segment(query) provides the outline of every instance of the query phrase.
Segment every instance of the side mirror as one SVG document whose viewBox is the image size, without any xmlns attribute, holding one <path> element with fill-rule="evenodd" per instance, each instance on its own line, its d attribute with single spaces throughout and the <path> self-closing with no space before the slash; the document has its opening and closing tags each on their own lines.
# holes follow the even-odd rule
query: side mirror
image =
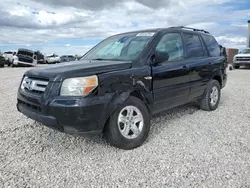
<svg viewBox="0 0 250 188">
<path fill-rule="evenodd" d="M 16 55 L 16 52 L 14 52 L 13 55 Z"/>
<path fill-rule="evenodd" d="M 168 61 L 169 57 L 169 54 L 166 52 L 158 51 L 160 52 L 156 52 L 155 55 L 155 63 L 161 63 L 167 61 Z"/>
<path fill-rule="evenodd" d="M 34 59 L 37 60 L 37 56 L 34 56 Z"/>
</svg>

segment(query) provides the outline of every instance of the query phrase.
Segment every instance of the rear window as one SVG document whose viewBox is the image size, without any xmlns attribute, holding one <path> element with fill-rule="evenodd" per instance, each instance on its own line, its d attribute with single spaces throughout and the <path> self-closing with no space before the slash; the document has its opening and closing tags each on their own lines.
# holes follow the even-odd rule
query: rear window
<svg viewBox="0 0 250 188">
<path fill-rule="evenodd" d="M 192 58 L 203 57 L 204 55 L 204 51 L 202 46 L 201 41 L 198 35 L 191 34 L 185 33 L 184 34 L 184 39 L 187 46 L 187 58 Z"/>
<path fill-rule="evenodd" d="M 205 43 L 207 46 L 209 52 L 211 56 L 215 57 L 220 56 L 220 48 L 217 42 L 213 36 L 202 35 L 203 40 L 204 38 Z"/>
</svg>

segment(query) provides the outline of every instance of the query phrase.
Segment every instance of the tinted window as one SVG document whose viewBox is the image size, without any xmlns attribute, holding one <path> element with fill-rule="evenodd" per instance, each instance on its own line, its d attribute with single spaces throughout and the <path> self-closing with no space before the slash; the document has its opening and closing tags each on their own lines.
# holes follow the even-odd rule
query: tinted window
<svg viewBox="0 0 250 188">
<path fill-rule="evenodd" d="M 204 53 L 202 45 L 200 39 L 198 35 L 189 34 L 185 33 L 184 35 L 184 39 L 187 46 L 187 58 L 191 58 L 202 57 L 204 56 Z"/>
<path fill-rule="evenodd" d="M 177 33 L 172 33 L 164 35 L 158 44 L 156 48 L 156 51 L 161 52 L 167 52 L 169 55 L 169 59 L 168 61 L 178 60 L 183 59 L 184 53 L 182 41 L 181 35 Z"/>
<path fill-rule="evenodd" d="M 214 37 L 205 35 L 202 36 L 204 40 L 206 45 L 207 45 L 208 50 L 211 56 L 216 57 L 216 56 L 220 56 L 220 48 L 217 42 Z"/>
</svg>

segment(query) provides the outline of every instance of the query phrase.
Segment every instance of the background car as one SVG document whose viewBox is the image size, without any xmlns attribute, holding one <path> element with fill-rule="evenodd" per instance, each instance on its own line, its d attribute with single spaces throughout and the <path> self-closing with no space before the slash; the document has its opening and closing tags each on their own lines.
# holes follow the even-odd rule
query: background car
<svg viewBox="0 0 250 188">
<path fill-rule="evenodd" d="M 46 63 L 45 60 L 44 55 L 39 51 L 35 52 L 35 53 L 37 56 L 37 60 L 38 62 L 36 63 L 41 64 L 45 64 Z"/>
<path fill-rule="evenodd" d="M 13 63 L 14 60 L 14 56 L 16 56 L 16 52 L 14 51 L 7 51 L 9 52 L 4 52 L 4 56 L 6 64 L 9 66 Z"/>
<path fill-rule="evenodd" d="M 60 63 L 61 61 L 60 57 L 58 55 L 54 54 L 50 55 L 45 57 L 45 61 L 47 64 L 51 64 Z"/>
<path fill-rule="evenodd" d="M 76 61 L 76 58 L 72 55 L 64 55 L 60 57 L 61 61 L 61 62 L 65 62 Z"/>
<path fill-rule="evenodd" d="M 27 49 L 20 48 L 17 53 L 14 57 L 12 64 L 12 67 L 21 66 L 36 66 L 37 64 L 37 56 L 35 52 L 31 50 Z"/>
<path fill-rule="evenodd" d="M 235 69 L 239 69 L 241 65 L 242 66 L 246 66 L 250 67 L 250 48 L 245 48 L 247 49 L 242 50 L 239 54 L 235 55 L 233 61 L 233 66 Z"/>
<path fill-rule="evenodd" d="M 0 67 L 4 67 L 5 63 L 5 56 L 4 58 L 3 54 L 0 53 Z"/>
</svg>

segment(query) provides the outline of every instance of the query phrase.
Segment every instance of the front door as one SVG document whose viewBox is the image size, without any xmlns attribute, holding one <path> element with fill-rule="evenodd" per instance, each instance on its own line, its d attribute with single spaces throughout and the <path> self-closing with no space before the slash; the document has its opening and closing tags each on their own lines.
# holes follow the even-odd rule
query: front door
<svg viewBox="0 0 250 188">
<path fill-rule="evenodd" d="M 188 95 L 190 90 L 189 77 L 189 69 L 186 64 L 186 60 L 184 58 L 184 49 L 182 37 L 180 33 L 166 33 L 161 39 L 156 47 L 156 53 L 160 51 L 161 52 L 167 52 L 169 55 L 169 60 L 152 66 L 153 85 L 154 101 L 154 113 L 177 106 L 178 106 L 187 102 Z"/>
</svg>

